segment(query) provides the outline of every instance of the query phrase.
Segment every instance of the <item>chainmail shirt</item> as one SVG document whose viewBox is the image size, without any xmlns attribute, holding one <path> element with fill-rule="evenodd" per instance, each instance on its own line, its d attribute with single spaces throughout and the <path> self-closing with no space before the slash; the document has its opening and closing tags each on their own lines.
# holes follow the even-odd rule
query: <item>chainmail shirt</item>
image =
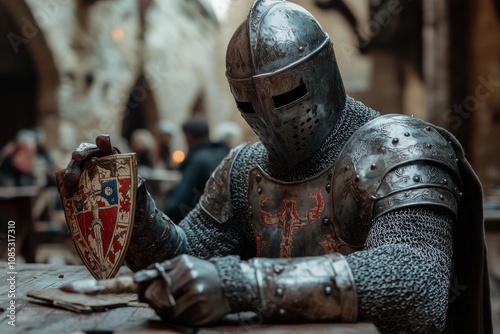
<svg viewBox="0 0 500 334">
<path fill-rule="evenodd" d="M 451 268 L 452 246 L 452 217 L 445 211 L 432 207 L 414 207 L 392 211 L 373 221 L 364 249 L 346 257 L 355 279 L 358 296 L 359 317 L 373 321 L 381 332 L 388 333 L 438 333 L 444 330 L 447 307 L 447 299 Z M 253 229 L 248 219 L 248 176 L 251 169 L 258 165 L 270 175 L 284 181 L 294 181 L 306 179 L 332 166 L 345 143 L 360 126 L 379 116 L 377 112 L 348 97 L 345 107 L 336 126 L 320 149 L 313 157 L 302 164 L 293 168 L 281 165 L 270 157 L 260 142 L 246 147 L 239 153 L 233 164 L 230 187 L 233 216 L 228 222 L 220 223 L 211 217 L 198 205 L 185 218 L 179 225 L 187 239 L 185 253 L 206 259 L 210 259 L 218 265 L 219 272 L 227 288 L 226 292 L 234 311 L 251 309 L 255 301 L 255 294 L 248 288 L 249 283 L 244 281 L 244 275 L 238 271 L 238 262 L 255 256 L 256 252 Z M 150 260 L 162 261 L 161 257 Z"/>
</svg>

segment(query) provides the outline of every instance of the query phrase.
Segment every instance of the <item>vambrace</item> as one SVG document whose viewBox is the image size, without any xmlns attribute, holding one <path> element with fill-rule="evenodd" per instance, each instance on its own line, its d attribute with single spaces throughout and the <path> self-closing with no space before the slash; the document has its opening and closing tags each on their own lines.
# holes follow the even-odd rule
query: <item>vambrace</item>
<svg viewBox="0 0 500 334">
<path fill-rule="evenodd" d="M 136 208 L 134 226 L 130 243 L 125 260 L 129 268 L 135 271 L 143 269 L 155 262 L 160 262 L 184 253 L 186 248 L 186 237 L 184 232 L 180 227 L 176 225 L 162 212 L 157 208 L 156 203 L 147 191 L 144 179 L 140 178 L 138 183 Z"/>
<path fill-rule="evenodd" d="M 237 256 L 210 259 L 216 265 L 222 280 L 224 292 L 230 303 L 232 312 L 252 311 L 273 321 L 297 321 L 320 320 L 343 322 L 352 322 L 357 320 L 357 296 L 352 273 L 348 264 L 342 254 L 330 254 L 322 256 L 285 259 L 255 258 L 242 263 Z"/>
</svg>

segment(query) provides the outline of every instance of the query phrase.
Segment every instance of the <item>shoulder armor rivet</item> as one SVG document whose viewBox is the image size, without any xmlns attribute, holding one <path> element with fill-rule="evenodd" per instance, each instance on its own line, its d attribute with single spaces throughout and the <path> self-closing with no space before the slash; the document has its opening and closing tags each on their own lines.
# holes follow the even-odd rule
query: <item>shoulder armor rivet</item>
<svg viewBox="0 0 500 334">
<path fill-rule="evenodd" d="M 249 206 L 248 209 L 248 217 L 252 217 L 253 213 L 252 212 L 252 206 Z"/>
<path fill-rule="evenodd" d="M 392 141 L 393 144 L 397 144 L 399 141 L 399 139 L 397 138 L 393 138 Z"/>
<path fill-rule="evenodd" d="M 326 190 L 329 194 L 331 189 L 331 185 L 329 182 L 325 187 Z"/>
<path fill-rule="evenodd" d="M 259 183 L 261 181 L 262 177 L 260 174 L 257 174 L 256 177 L 256 181 Z"/>
<path fill-rule="evenodd" d="M 282 273 L 283 271 L 283 267 L 280 265 L 276 265 L 275 267 L 274 265 L 274 270 L 275 274 L 279 274 L 278 275 Z"/>
<path fill-rule="evenodd" d="M 459 161 L 458 157 L 456 160 L 455 158 L 455 163 L 458 163 Z"/>
<path fill-rule="evenodd" d="M 325 295 L 327 296 L 331 295 L 332 291 L 332 288 L 329 286 L 325 286 L 324 291 Z"/>
<path fill-rule="evenodd" d="M 444 195 L 440 194 L 439 197 L 441 200 L 444 200 L 445 196 L 444 198 Z"/>
<path fill-rule="evenodd" d="M 360 176 L 358 175 L 356 175 L 355 180 L 357 183 L 360 179 Z"/>
<path fill-rule="evenodd" d="M 257 188 L 257 191 L 260 195 L 262 192 L 262 188 L 258 187 L 260 188 Z"/>
<path fill-rule="evenodd" d="M 349 170 L 350 168 L 347 164 L 344 168 L 345 171 Z"/>
<path fill-rule="evenodd" d="M 459 194 L 459 197 L 463 197 L 463 193 L 461 191 Z"/>
<path fill-rule="evenodd" d="M 372 165 L 371 163 L 370 169 L 373 170 L 376 168 L 376 164 L 374 162 Z"/>
<path fill-rule="evenodd" d="M 326 225 L 330 225 L 331 222 L 329 218 L 327 217 L 326 216 L 323 220 L 323 224 Z"/>
<path fill-rule="evenodd" d="M 420 182 L 420 177 L 418 176 L 414 176 L 413 178 L 414 182 Z"/>
<path fill-rule="evenodd" d="M 432 145 L 429 143 L 428 143 L 424 146 L 427 146 L 425 147 L 429 149 L 432 148 Z"/>
<path fill-rule="evenodd" d="M 280 315 L 285 315 L 286 313 L 285 309 L 280 309 L 279 312 Z"/>
<path fill-rule="evenodd" d="M 284 293 L 283 294 L 283 289 L 281 288 L 277 288 L 276 291 L 276 295 L 280 297 L 282 297 Z"/>
<path fill-rule="evenodd" d="M 409 137 L 410 135 L 410 133 L 409 132 L 405 132 L 404 135 L 404 136 Z"/>
<path fill-rule="evenodd" d="M 445 177 L 442 181 L 442 183 L 446 185 L 447 183 L 448 185 L 448 181 Z"/>
<path fill-rule="evenodd" d="M 428 125 L 425 129 L 428 131 L 431 131 L 431 127 L 429 126 Z"/>
<path fill-rule="evenodd" d="M 300 45 L 299 50 L 301 53 L 304 49 L 304 47 L 302 46 L 301 47 Z"/>
</svg>

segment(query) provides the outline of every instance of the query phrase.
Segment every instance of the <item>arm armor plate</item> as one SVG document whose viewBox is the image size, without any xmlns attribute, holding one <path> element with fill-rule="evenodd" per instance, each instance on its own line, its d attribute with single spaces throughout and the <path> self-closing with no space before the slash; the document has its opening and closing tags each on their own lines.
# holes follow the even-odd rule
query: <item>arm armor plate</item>
<svg viewBox="0 0 500 334">
<path fill-rule="evenodd" d="M 357 320 L 357 296 L 352 272 L 345 258 L 339 252 L 322 256 L 274 259 L 268 258 L 256 258 L 242 262 L 236 257 L 213 258 L 211 261 L 215 263 L 222 278 L 224 291 L 229 301 L 233 312 L 242 311 L 252 311 L 272 321 L 287 322 L 314 321 L 322 320 L 340 322 L 352 322 Z"/>
<path fill-rule="evenodd" d="M 456 216 L 460 197 L 461 181 L 455 153 L 451 143 L 445 140 L 433 126 L 419 119 L 402 115 L 385 115 L 372 120 L 359 129 L 350 139 L 339 156 L 333 178 L 333 192 L 334 218 L 337 235 L 345 242 L 356 247 L 364 245 L 372 220 L 390 211 L 406 207 L 420 205 L 432 205 L 447 209 Z"/>
<path fill-rule="evenodd" d="M 160 262 L 186 252 L 186 236 L 183 230 L 172 222 L 166 215 L 157 208 L 156 203 L 152 197 L 147 191 L 144 179 L 139 178 L 139 183 L 137 191 L 135 219 L 134 228 L 132 232 L 130 244 L 125 259 L 127 266 L 134 271 L 140 270 L 155 262 Z"/>
<path fill-rule="evenodd" d="M 202 196 L 201 197 L 199 202 L 202 209 L 220 224 L 227 222 L 233 215 L 230 190 L 231 170 L 235 159 L 241 151 L 247 144 L 241 144 L 230 151 L 220 164 L 212 174 L 207 182 Z"/>
</svg>

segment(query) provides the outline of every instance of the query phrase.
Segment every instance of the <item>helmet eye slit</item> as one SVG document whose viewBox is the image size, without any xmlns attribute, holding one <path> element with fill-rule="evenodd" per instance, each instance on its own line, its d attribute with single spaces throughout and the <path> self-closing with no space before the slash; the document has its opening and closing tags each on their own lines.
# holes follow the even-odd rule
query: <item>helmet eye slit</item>
<svg viewBox="0 0 500 334">
<path fill-rule="evenodd" d="M 276 109 L 288 105 L 297 101 L 306 96 L 308 92 L 307 91 L 306 86 L 303 84 L 285 93 L 278 95 L 272 97 L 273 102 Z"/>
<path fill-rule="evenodd" d="M 254 113 L 255 113 L 255 111 L 251 102 L 239 101 L 235 100 L 237 105 L 237 108 L 243 113 L 249 114 Z"/>
</svg>

